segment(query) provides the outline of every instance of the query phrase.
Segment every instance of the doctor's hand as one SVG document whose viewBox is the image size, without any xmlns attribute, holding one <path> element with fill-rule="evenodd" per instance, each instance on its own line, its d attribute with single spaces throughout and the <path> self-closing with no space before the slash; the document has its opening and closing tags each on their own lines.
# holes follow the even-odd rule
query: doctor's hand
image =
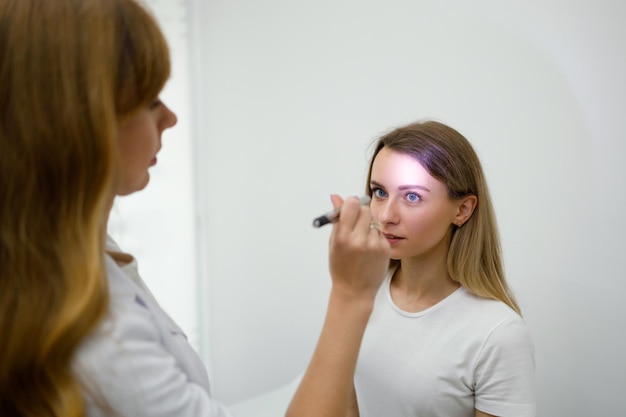
<svg viewBox="0 0 626 417">
<path fill-rule="evenodd" d="M 333 284 L 333 292 L 349 299 L 362 299 L 373 300 L 377 291 L 385 276 L 389 265 L 390 245 L 378 229 L 378 225 L 371 216 L 369 206 L 361 206 L 357 198 L 349 197 L 344 201 L 339 195 L 332 195 L 331 200 L 335 209 L 342 206 L 340 218 L 333 224 L 329 245 L 329 266 Z"/>
<path fill-rule="evenodd" d="M 325 321 L 314 354 L 286 413 L 286 417 L 346 417 L 353 406 L 354 389 L 353 384 L 354 372 L 362 338 L 373 307 L 375 296 L 385 276 L 388 267 L 390 252 L 390 245 L 372 222 L 368 206 L 361 206 L 357 198 L 348 197 L 345 201 L 340 197 L 334 194 L 331 198 L 334 208 L 342 206 L 340 218 L 333 224 L 329 245 L 329 267 L 332 279 L 332 286 Z"/>
</svg>

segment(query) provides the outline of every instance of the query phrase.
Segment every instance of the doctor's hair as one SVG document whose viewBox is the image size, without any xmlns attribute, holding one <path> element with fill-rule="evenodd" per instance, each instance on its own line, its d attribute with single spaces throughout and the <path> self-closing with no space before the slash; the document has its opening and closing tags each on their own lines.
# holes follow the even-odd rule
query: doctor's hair
<svg viewBox="0 0 626 417">
<path fill-rule="evenodd" d="M 477 204 L 472 215 L 462 227 L 452 225 L 452 238 L 447 258 L 447 266 L 450 277 L 476 295 L 502 301 L 521 315 L 521 311 L 506 281 L 503 266 L 500 240 L 495 216 L 485 176 L 477 154 L 468 140 L 455 129 L 437 121 L 426 120 L 397 128 L 382 136 L 375 142 L 367 176 L 366 193 L 371 196 L 370 182 L 374 160 L 381 149 L 385 148 L 410 156 L 422 165 L 430 174 L 446 186 L 450 200 L 458 200 L 470 195 L 477 196 Z"/>
<path fill-rule="evenodd" d="M 0 0 L 0 335 L 0 416 L 83 416 L 86 408 L 81 386 L 72 370 L 74 353 L 106 314 L 109 300 L 104 260 L 107 216 L 114 199 L 118 153 L 117 124 L 155 99 L 169 77 L 170 65 L 167 43 L 155 19 L 145 7 L 133 0 Z"/>
</svg>

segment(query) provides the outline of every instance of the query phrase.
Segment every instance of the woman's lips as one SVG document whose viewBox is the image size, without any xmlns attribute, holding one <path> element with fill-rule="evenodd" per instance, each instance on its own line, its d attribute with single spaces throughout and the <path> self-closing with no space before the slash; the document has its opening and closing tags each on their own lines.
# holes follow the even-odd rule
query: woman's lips
<svg viewBox="0 0 626 417">
<path fill-rule="evenodd" d="M 403 238 L 392 234 L 387 233 L 383 233 L 383 235 L 391 244 L 399 242 L 401 240 L 403 240 Z"/>
</svg>

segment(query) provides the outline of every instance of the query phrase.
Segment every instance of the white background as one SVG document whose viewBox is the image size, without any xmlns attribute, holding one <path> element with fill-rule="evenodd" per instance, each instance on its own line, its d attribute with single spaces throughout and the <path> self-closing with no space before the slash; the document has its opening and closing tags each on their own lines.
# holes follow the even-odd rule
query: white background
<svg viewBox="0 0 626 417">
<path fill-rule="evenodd" d="M 179 115 L 179 125 L 164 136 L 164 145 L 149 190 L 120 202 L 115 229 L 139 259 L 142 274 L 163 304 L 188 332 L 208 365 L 216 397 L 230 405 L 288 384 L 305 369 L 321 327 L 329 288 L 326 260 L 329 229 L 313 229 L 310 220 L 330 208 L 329 194 L 362 195 L 371 141 L 391 128 L 422 118 L 437 118 L 464 133 L 478 151 L 489 181 L 501 231 L 508 278 L 517 295 L 535 342 L 539 417 L 626 416 L 623 394 L 626 384 L 626 325 L 624 256 L 626 224 L 626 140 L 626 3 L 621 0 L 478 0 L 472 1 L 358 0 L 152 0 L 173 46 L 174 76 L 164 93 Z"/>
</svg>

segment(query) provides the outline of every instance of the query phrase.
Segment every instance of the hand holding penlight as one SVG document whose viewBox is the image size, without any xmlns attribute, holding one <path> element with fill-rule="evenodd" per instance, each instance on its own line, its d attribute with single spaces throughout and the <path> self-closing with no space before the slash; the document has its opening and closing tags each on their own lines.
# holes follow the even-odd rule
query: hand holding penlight
<svg viewBox="0 0 626 417">
<path fill-rule="evenodd" d="M 341 210 L 341 206 L 335 209 L 318 217 L 313 220 L 313 226 L 318 228 L 326 224 L 333 223 L 338 220 Z M 359 200 L 360 205 L 367 205 L 372 199 L 368 196 L 361 196 Z"/>
</svg>

